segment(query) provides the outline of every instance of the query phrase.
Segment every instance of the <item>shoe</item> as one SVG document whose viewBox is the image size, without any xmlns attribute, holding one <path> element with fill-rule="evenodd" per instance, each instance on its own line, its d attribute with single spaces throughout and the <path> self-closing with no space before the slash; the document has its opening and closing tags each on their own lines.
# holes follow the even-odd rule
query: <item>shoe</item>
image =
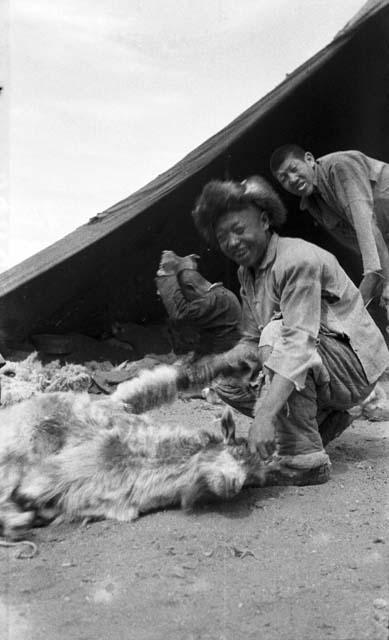
<svg viewBox="0 0 389 640">
<path fill-rule="evenodd" d="M 245 486 L 254 487 L 277 486 L 300 486 L 321 484 L 326 482 L 330 479 L 331 463 L 327 461 L 313 468 L 295 468 L 283 465 L 275 461 L 263 465 L 258 471 L 258 474 L 250 474 L 250 478 L 245 482 Z"/>
<path fill-rule="evenodd" d="M 331 467 L 330 463 L 325 463 L 312 469 L 293 469 L 289 467 L 281 467 L 277 471 L 276 469 L 265 472 L 265 484 L 261 486 L 286 486 L 291 485 L 300 486 L 321 484 L 327 482 L 330 477 L 330 471 Z"/>
</svg>

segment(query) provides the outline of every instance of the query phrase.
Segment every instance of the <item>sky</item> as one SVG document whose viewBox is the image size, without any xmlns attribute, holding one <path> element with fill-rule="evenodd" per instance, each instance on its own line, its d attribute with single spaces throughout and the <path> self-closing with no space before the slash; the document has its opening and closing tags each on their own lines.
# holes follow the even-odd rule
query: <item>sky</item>
<svg viewBox="0 0 389 640">
<path fill-rule="evenodd" d="M 1 39 L 0 48 L 0 78 L 3 89 L 0 98 L 0 145 L 4 152 L 0 160 L 0 270 L 7 269 L 62 237 L 97 213 L 126 197 L 171 166 L 276 86 L 289 73 L 328 43 L 364 4 L 363 0 L 203 0 L 3 0 L 0 4 Z"/>
</svg>

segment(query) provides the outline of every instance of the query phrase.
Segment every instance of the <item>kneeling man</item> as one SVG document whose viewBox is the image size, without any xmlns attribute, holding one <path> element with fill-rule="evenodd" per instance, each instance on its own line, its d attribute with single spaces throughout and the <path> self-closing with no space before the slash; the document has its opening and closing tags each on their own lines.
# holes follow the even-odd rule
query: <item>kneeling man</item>
<svg viewBox="0 0 389 640">
<path fill-rule="evenodd" d="M 163 251 L 159 268 L 156 279 L 156 286 L 169 317 L 170 327 L 176 342 L 187 351 L 192 347 L 194 359 L 210 354 L 224 352 L 233 347 L 238 341 L 240 336 L 239 329 L 241 318 L 241 308 L 238 300 L 234 293 L 225 288 L 221 282 L 211 283 L 200 274 L 197 267 L 198 256 L 193 254 L 183 257 L 178 256 L 172 251 Z M 185 341 L 188 333 L 190 339 Z"/>
<path fill-rule="evenodd" d="M 384 339 L 365 308 L 361 294 L 331 253 L 301 239 L 281 237 L 276 233 L 285 220 L 286 214 L 280 199 L 267 182 L 259 176 L 250 178 L 242 183 L 227 181 L 212 181 L 205 186 L 193 213 L 195 224 L 208 243 L 220 248 L 226 256 L 237 263 L 243 309 L 242 339 L 227 355 L 233 361 L 239 361 L 242 354 L 246 357 L 247 347 L 263 358 L 262 365 L 269 381 L 264 392 L 259 395 L 252 385 L 242 386 L 238 378 L 224 386 L 222 382 L 215 388 L 223 399 L 238 410 L 255 417 L 249 432 L 249 445 L 252 451 L 258 450 L 264 458 L 270 457 L 277 445 L 278 463 L 305 473 L 312 473 L 312 483 L 320 470 L 324 479 L 331 464 L 323 446 L 346 428 L 353 420 L 347 410 L 364 400 L 371 392 L 375 383 L 389 364 L 389 354 Z M 261 334 L 267 327 L 260 344 Z"/>
</svg>

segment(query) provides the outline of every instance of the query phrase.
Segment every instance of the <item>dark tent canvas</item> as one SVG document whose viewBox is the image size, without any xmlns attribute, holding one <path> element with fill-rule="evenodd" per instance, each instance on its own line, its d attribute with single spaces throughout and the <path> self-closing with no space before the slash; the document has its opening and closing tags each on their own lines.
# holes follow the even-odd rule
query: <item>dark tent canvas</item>
<svg viewBox="0 0 389 640">
<path fill-rule="evenodd" d="M 272 149 L 283 143 L 296 142 L 318 155 L 342 149 L 359 149 L 367 154 L 389 162 L 389 0 L 370 0 L 329 45 L 288 76 L 279 86 L 177 164 L 131 196 L 111 207 L 54 244 L 0 275 L 0 334 L 2 340 L 19 339 L 41 331 L 84 332 L 104 330 L 115 319 L 142 322 L 158 318 L 164 311 L 155 291 L 154 279 L 161 251 L 167 247 L 181 254 L 195 252 L 200 254 L 202 271 L 212 280 L 221 279 L 229 286 L 236 287 L 235 267 L 205 247 L 194 229 L 190 212 L 203 185 L 210 179 L 229 177 L 241 179 L 257 172 L 270 178 L 268 164 Z M 315 227 L 307 214 L 298 213 L 297 200 L 285 198 L 290 214 L 284 234 L 305 237 L 333 251 L 346 269 L 356 279 L 360 278 L 361 267 L 359 259 L 343 250 L 323 231 Z"/>
</svg>

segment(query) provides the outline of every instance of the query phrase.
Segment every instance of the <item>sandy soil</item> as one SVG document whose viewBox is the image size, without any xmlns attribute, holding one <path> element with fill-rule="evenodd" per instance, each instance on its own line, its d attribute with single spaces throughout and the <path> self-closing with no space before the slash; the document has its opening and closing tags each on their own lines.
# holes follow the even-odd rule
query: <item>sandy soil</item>
<svg viewBox="0 0 389 640">
<path fill-rule="evenodd" d="M 321 486 L 254 489 L 245 491 L 230 503 L 205 505 L 190 515 L 174 510 L 147 515 L 133 524 L 101 522 L 85 526 L 65 525 L 36 530 L 33 537 L 39 548 L 39 554 L 31 560 L 15 559 L 15 549 L 0 548 L 0 639 L 5 640 L 257 640 L 385 640 L 389 639 L 388 486 L 389 424 L 358 421 L 328 448 L 334 466 L 331 482 Z M 195 425 L 216 418 L 220 407 L 192 399 L 154 413 L 164 421 L 181 421 Z M 239 424 L 241 432 L 248 427 L 243 418 Z"/>
</svg>

